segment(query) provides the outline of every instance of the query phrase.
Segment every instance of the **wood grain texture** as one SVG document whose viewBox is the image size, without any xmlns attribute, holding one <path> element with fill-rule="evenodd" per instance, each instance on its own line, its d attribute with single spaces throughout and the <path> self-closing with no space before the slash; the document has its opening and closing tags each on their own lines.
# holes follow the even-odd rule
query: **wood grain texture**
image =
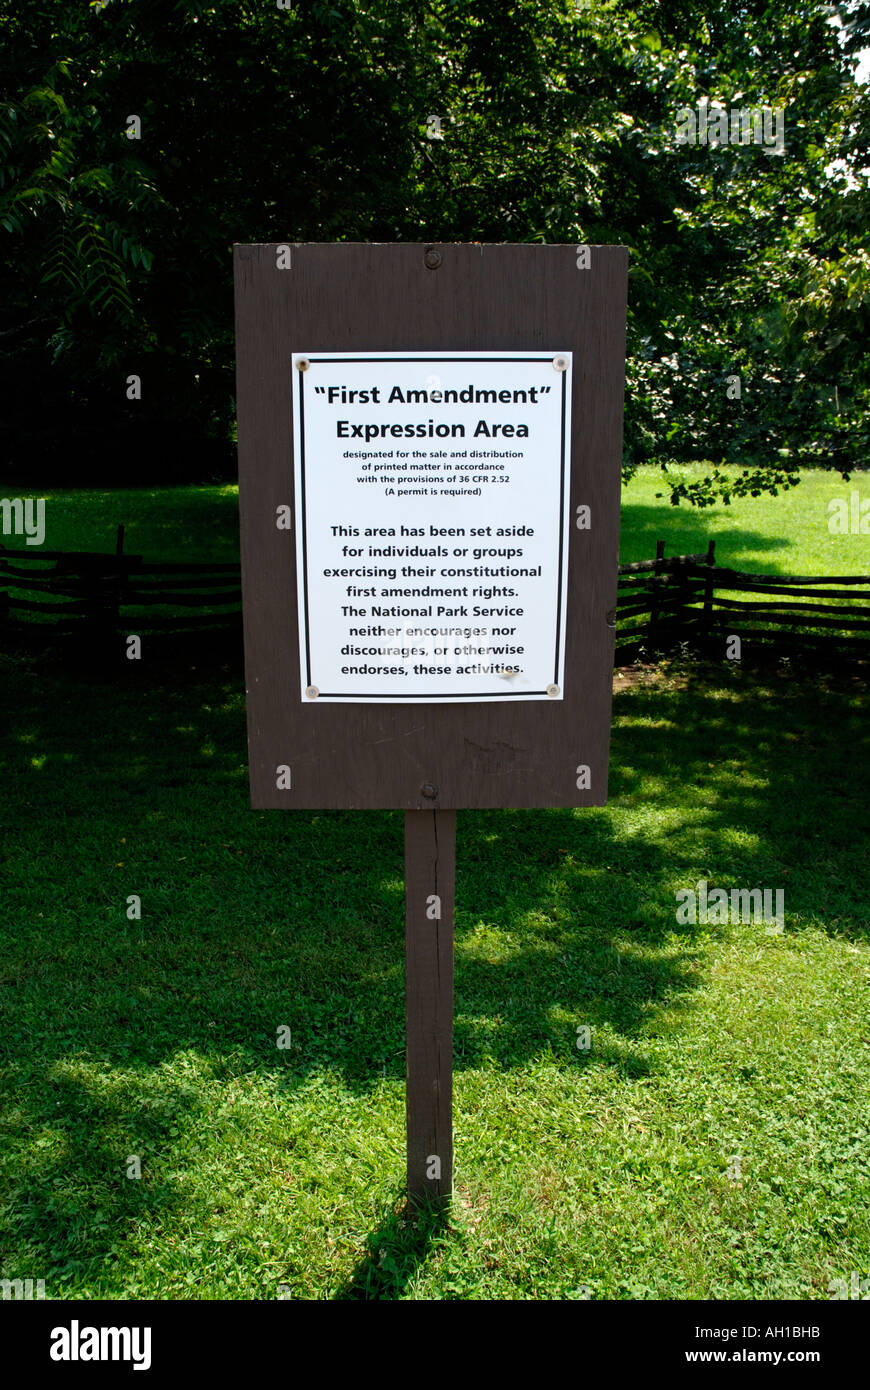
<svg viewBox="0 0 870 1390">
<path fill-rule="evenodd" d="M 406 1048 L 407 1183 L 409 1195 L 449 1198 L 452 1188 L 453 969 L 456 811 L 405 811 Z M 440 900 L 440 917 L 432 917 L 434 896 Z M 440 1161 L 440 1174 L 430 1177 L 434 1157 Z"/>
<path fill-rule="evenodd" d="M 440 268 L 426 269 L 423 244 L 293 244 L 291 269 L 277 269 L 277 246 L 239 245 L 235 247 L 238 444 L 251 804 L 258 808 L 363 808 L 562 807 L 605 803 L 607 788 L 618 554 L 627 249 L 593 246 L 591 269 L 578 271 L 574 246 L 439 244 Z M 592 528 L 581 532 L 571 521 L 564 700 L 548 702 L 423 705 L 303 704 L 299 684 L 295 535 L 275 528 L 276 508 L 293 504 L 292 351 L 386 350 L 572 350 L 574 357 L 571 441 L 571 519 L 581 503 L 592 507 Z M 291 767 L 291 789 L 278 789 L 276 768 Z M 577 767 L 591 768 L 591 787 L 578 790 Z M 429 801 L 421 789 L 427 782 L 437 790 Z"/>
</svg>

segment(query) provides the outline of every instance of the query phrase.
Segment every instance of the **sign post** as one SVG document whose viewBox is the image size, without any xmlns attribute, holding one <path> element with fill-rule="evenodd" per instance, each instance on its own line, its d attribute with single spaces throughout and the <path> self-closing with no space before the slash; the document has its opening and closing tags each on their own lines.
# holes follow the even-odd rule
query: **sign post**
<svg viewBox="0 0 870 1390">
<path fill-rule="evenodd" d="M 405 811 L 406 1078 L 407 1188 L 412 1199 L 429 1196 L 448 1200 L 452 1189 L 452 1100 L 454 896 L 456 811 Z"/>
<path fill-rule="evenodd" d="M 617 574 L 627 253 L 624 248 L 517 245 L 304 245 L 236 246 L 237 395 L 247 700 L 252 806 L 259 808 L 399 808 L 405 811 L 408 1184 L 411 1197 L 449 1198 L 452 1182 L 453 929 L 456 809 L 482 807 L 576 807 L 606 800 Z"/>
</svg>

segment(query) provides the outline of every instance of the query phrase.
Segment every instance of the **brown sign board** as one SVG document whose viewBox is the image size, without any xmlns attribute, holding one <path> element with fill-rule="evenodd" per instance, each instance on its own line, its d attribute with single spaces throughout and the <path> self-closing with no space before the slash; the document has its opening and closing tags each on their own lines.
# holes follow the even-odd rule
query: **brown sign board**
<svg viewBox="0 0 870 1390">
<path fill-rule="evenodd" d="M 606 800 L 617 578 L 627 267 L 626 248 L 528 245 L 339 243 L 235 246 L 238 435 L 243 596 L 251 798 L 254 808 L 400 808 L 404 810 L 601 805 Z M 407 608 L 383 606 L 397 593 L 427 594 Z M 396 652 L 390 667 L 347 653 Z M 388 647 L 387 641 L 420 641 L 422 647 Z M 391 628 L 382 615 L 402 613 Z M 499 645 L 512 630 L 516 646 Z"/>
</svg>

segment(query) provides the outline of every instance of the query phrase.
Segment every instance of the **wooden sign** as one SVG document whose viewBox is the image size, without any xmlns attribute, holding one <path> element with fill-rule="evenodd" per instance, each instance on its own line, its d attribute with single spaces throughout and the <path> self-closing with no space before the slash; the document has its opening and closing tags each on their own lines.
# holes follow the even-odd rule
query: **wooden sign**
<svg viewBox="0 0 870 1390">
<path fill-rule="evenodd" d="M 405 808 L 408 1061 L 408 1181 L 411 1194 L 449 1195 L 452 1169 L 451 1100 L 454 838 L 456 808 L 600 806 L 606 800 L 618 557 L 627 251 L 617 246 L 342 244 L 236 246 L 237 399 L 244 623 L 251 797 L 254 808 Z"/>
<path fill-rule="evenodd" d="M 386 808 L 541 807 L 603 804 L 606 795 L 617 574 L 627 252 L 622 248 L 590 247 L 586 269 L 574 246 L 450 245 L 430 249 L 417 245 L 237 246 L 237 397 L 245 640 L 252 803 L 259 808 Z M 320 576 L 318 595 L 299 591 L 304 542 L 318 548 L 319 568 L 388 568 L 384 565 L 328 565 L 327 558 L 345 559 L 326 533 L 300 535 L 301 498 L 296 498 L 293 424 L 305 378 L 293 358 L 328 353 L 457 353 L 463 350 L 534 356 L 570 352 L 569 503 L 562 508 L 550 475 L 545 478 L 551 527 L 561 523 L 568 563 L 564 579 L 564 672 L 535 670 L 536 688 L 559 684 L 559 698 L 479 699 L 481 687 L 441 701 L 306 699 L 300 681 L 300 647 L 313 603 L 321 618 L 335 581 Z M 304 478 L 328 468 L 313 486 L 332 491 L 333 525 L 360 525 L 350 514 L 359 484 L 342 495 L 342 479 L 363 476 L 336 459 L 342 445 L 362 447 L 353 435 L 333 441 L 328 459 L 305 452 Z M 443 405 L 348 405 L 342 418 L 353 424 L 397 425 L 440 418 Z M 540 404 L 500 402 L 492 423 L 527 420 L 529 439 L 501 436 L 507 453 L 531 448 Z M 456 528 L 487 524 L 485 497 L 451 498 Z M 489 613 L 484 620 L 421 621 L 419 627 L 511 628 L 514 615 Z M 349 388 L 368 375 L 364 366 L 351 362 L 338 374 L 315 362 L 309 372 Z M 490 401 L 455 409 L 456 423 L 472 422 L 461 444 L 471 450 L 477 418 L 489 419 Z M 389 514 L 401 525 L 400 502 L 415 525 L 426 510 L 419 497 L 395 497 Z M 451 380 L 507 382 L 507 374 L 485 376 L 478 359 L 463 372 L 449 363 Z M 544 369 L 535 362 L 512 367 L 532 387 Z M 469 484 L 491 489 L 533 488 L 531 476 L 519 484 L 515 467 L 509 484 Z M 451 644 L 527 645 L 486 637 Z M 462 587 L 458 576 L 439 577 L 432 587 Z M 397 624 L 365 614 L 357 626 Z M 327 637 L 309 626 L 308 639 L 325 646 Z M 534 469 L 553 462 L 541 452 L 533 457 Z M 401 384 L 402 362 L 386 375 Z M 435 497 L 443 519 L 448 498 Z M 490 602 L 490 609 L 529 605 Z M 325 680 L 312 668 L 311 685 Z"/>
</svg>

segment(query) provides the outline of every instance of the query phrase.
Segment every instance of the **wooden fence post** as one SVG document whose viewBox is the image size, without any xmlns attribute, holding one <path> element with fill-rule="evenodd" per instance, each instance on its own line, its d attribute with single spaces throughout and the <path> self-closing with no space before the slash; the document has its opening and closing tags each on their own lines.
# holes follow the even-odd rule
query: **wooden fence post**
<svg viewBox="0 0 870 1390">
<path fill-rule="evenodd" d="M 709 571 L 705 577 L 703 614 L 702 624 L 703 628 L 703 640 L 709 650 L 711 643 L 713 620 L 713 603 L 714 581 L 713 571 L 715 551 L 715 540 L 711 539 L 708 544 L 706 563 Z"/>
<path fill-rule="evenodd" d="M 649 627 L 651 647 L 654 653 L 657 648 L 658 637 L 659 611 L 658 603 L 660 582 L 661 564 L 664 557 L 665 547 L 665 540 L 657 540 L 655 562 L 651 584 L 652 592 Z"/>
<path fill-rule="evenodd" d="M 124 550 L 125 528 L 123 523 L 118 525 L 116 535 L 117 576 L 113 588 L 112 619 L 116 635 L 121 623 L 121 600 L 124 583 Z"/>
</svg>

